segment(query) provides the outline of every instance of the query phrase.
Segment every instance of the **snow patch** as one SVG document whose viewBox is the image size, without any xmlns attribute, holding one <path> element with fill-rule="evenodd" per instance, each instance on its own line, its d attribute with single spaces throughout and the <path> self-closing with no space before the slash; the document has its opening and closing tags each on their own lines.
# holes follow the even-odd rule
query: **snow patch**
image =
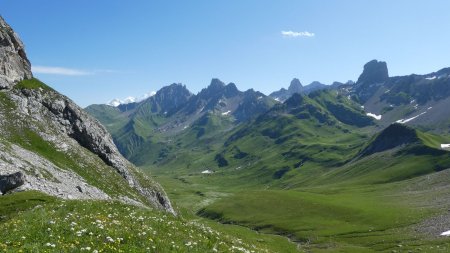
<svg viewBox="0 0 450 253">
<path fill-rule="evenodd" d="M 205 170 L 200 173 L 202 174 L 211 174 L 214 172 L 210 170 Z"/>
<path fill-rule="evenodd" d="M 367 113 L 366 115 L 370 117 L 375 118 L 377 120 L 381 120 L 382 116 L 383 115 L 378 115 L 371 113 Z"/>
<path fill-rule="evenodd" d="M 441 144 L 441 149 L 450 149 L 450 144 Z"/>
<path fill-rule="evenodd" d="M 229 111 L 224 112 L 221 114 L 225 116 L 230 114 L 231 113 L 230 109 Z"/>
<path fill-rule="evenodd" d="M 437 78 L 436 76 L 431 76 L 433 77 L 428 77 L 424 79 L 430 80 L 433 80 Z"/>
<path fill-rule="evenodd" d="M 426 112 L 424 112 L 416 116 L 406 119 L 401 119 L 396 121 L 396 123 L 398 123 L 403 124 L 413 120 L 424 114 L 426 114 Z"/>
<path fill-rule="evenodd" d="M 260 96 L 256 99 L 260 100 L 264 97 Z"/>
<path fill-rule="evenodd" d="M 439 235 L 444 236 L 450 236 L 450 230 L 448 231 L 443 232 Z"/>
</svg>

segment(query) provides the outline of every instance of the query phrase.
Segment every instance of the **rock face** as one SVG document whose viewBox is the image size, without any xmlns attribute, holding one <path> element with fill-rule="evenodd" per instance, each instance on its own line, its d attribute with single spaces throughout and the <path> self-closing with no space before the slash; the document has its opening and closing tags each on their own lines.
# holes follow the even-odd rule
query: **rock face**
<svg viewBox="0 0 450 253">
<path fill-rule="evenodd" d="M 303 86 L 298 78 L 294 78 L 291 82 L 289 87 L 288 90 L 291 94 L 298 93 L 302 93 L 303 91 Z"/>
<path fill-rule="evenodd" d="M 151 111 L 154 113 L 172 114 L 174 111 L 187 102 L 192 95 L 185 85 L 175 83 L 170 85 L 159 90 L 154 96 L 149 98 L 146 102 L 150 105 Z"/>
<path fill-rule="evenodd" d="M 175 213 L 168 198 L 160 186 L 140 172 L 119 153 L 110 135 L 100 123 L 85 112 L 71 100 L 31 77 L 30 64 L 23 50 L 23 46 L 18 37 L 6 23 L 0 17 L 1 39 L 0 49 L 1 69 L 0 79 L 5 81 L 0 95 L 0 148 L 0 174 L 15 172 L 19 172 L 26 175 L 26 189 L 36 189 L 53 195 L 69 198 L 87 198 L 106 199 L 115 198 L 134 203 L 149 204 L 160 209 Z M 31 87 L 24 85 L 16 85 L 20 83 L 32 83 Z M 61 159 L 54 159 L 59 155 L 67 158 Z M 115 189 L 110 185 L 115 185 Z M 67 162 L 63 159 L 72 161 Z"/>
<path fill-rule="evenodd" d="M 29 61 L 26 56 L 23 43 L 22 42 L 17 35 L 5 21 L 0 16 L 0 89 L 10 88 L 16 83 L 22 80 L 32 78 L 31 66 Z"/>
<path fill-rule="evenodd" d="M 363 73 L 362 73 L 358 79 L 357 83 L 365 83 L 369 84 L 374 83 L 381 83 L 386 81 L 389 79 L 388 70 L 386 62 L 379 61 L 375 60 L 372 60 L 364 65 Z"/>
<path fill-rule="evenodd" d="M 375 92 L 379 89 L 379 87 L 389 80 L 388 70 L 386 62 L 376 61 L 378 60 L 372 60 L 364 65 L 364 69 L 357 82 L 355 92 L 363 105 L 369 98 L 373 96 Z"/>
<path fill-rule="evenodd" d="M 12 174 L 6 175 L 0 175 L 0 194 L 2 194 L 6 193 L 11 190 L 12 190 L 21 186 L 25 183 L 25 178 L 24 174 L 20 172 L 17 172 Z"/>
</svg>

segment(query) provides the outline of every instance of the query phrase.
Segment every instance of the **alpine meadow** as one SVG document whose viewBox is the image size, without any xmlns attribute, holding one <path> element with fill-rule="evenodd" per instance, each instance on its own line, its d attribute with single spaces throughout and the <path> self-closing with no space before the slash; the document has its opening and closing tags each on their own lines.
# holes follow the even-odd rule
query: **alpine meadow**
<svg viewBox="0 0 450 253">
<path fill-rule="evenodd" d="M 21 0 L 0 2 L 0 235 L 0 252 L 239 252 L 243 253 L 282 252 L 450 252 L 450 69 L 449 36 L 444 32 L 450 16 L 445 14 L 450 4 L 443 0 L 421 1 L 377 1 L 372 3 L 359 1 L 219 1 L 215 2 L 103 1 L 56 2 L 44 1 L 27 2 Z"/>
</svg>

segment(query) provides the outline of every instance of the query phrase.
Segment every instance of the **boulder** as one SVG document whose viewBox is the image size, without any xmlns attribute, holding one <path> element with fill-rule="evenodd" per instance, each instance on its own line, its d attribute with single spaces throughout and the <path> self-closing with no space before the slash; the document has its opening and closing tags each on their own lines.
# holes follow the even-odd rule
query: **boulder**
<svg viewBox="0 0 450 253">
<path fill-rule="evenodd" d="M 21 186 L 25 183 L 25 177 L 23 173 L 21 172 L 17 172 L 12 174 L 6 175 L 0 175 L 0 193 L 4 194 Z"/>
</svg>

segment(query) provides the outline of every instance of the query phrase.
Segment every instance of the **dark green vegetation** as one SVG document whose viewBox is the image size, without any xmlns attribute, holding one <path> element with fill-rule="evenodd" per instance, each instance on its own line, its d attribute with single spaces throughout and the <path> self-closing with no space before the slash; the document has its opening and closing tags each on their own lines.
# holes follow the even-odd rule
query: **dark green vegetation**
<svg viewBox="0 0 450 253">
<path fill-rule="evenodd" d="M 259 236 L 257 241 L 255 233 L 238 227 L 230 226 L 210 226 L 205 222 L 184 219 L 149 209 L 126 205 L 117 202 L 95 201 L 66 201 L 47 196 L 41 193 L 30 191 L 0 197 L 0 248 L 2 252 L 134 252 L 281 252 L 295 252 L 295 247 L 279 237 L 267 236 Z"/>
</svg>

